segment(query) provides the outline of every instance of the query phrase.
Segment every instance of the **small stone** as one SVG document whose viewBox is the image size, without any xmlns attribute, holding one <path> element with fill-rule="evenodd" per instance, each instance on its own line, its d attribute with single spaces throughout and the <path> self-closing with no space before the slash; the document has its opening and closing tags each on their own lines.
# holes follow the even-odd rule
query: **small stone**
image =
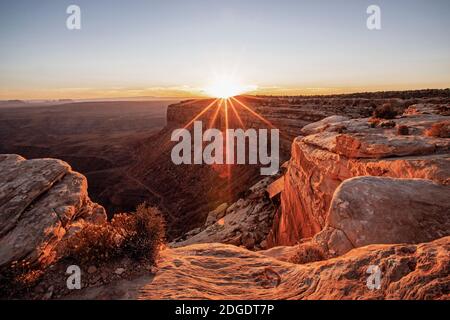
<svg viewBox="0 0 450 320">
<path fill-rule="evenodd" d="M 261 249 L 266 249 L 267 247 L 267 242 L 268 241 L 264 240 L 260 243 L 259 247 L 260 245 Z"/>
<path fill-rule="evenodd" d="M 118 268 L 115 270 L 115 274 L 120 275 L 122 275 L 125 271 L 125 269 L 123 268 Z"/>
<path fill-rule="evenodd" d="M 48 289 L 47 293 L 43 296 L 43 300 L 48 300 L 52 298 L 54 290 L 54 286 L 50 286 Z"/>
<path fill-rule="evenodd" d="M 87 271 L 88 271 L 89 274 L 92 274 L 96 272 L 97 270 L 98 269 L 94 266 L 90 266 Z"/>
<path fill-rule="evenodd" d="M 159 269 L 155 266 L 153 266 L 149 268 L 150 273 L 152 274 L 156 274 L 158 270 Z"/>
<path fill-rule="evenodd" d="M 251 234 L 247 232 L 247 233 L 244 234 L 242 238 L 242 244 L 248 249 L 253 249 L 255 244 L 255 240 Z"/>
<path fill-rule="evenodd" d="M 102 279 L 100 275 L 98 275 L 96 276 L 90 280 L 90 284 L 95 284 L 101 281 Z"/>
</svg>

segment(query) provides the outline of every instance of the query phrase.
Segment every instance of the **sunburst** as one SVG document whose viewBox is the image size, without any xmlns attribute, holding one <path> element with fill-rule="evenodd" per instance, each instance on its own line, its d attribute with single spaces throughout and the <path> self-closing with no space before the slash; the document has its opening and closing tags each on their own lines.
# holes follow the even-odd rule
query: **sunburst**
<svg viewBox="0 0 450 320">
<path fill-rule="evenodd" d="M 270 128 L 275 128 L 275 126 L 267 119 L 256 111 L 242 100 L 241 96 L 232 96 L 224 98 L 217 97 L 210 103 L 195 115 L 183 128 L 188 129 L 196 121 L 206 115 L 209 110 L 211 113 L 208 120 L 208 128 L 213 128 L 217 126 L 216 122 L 218 121 L 219 113 L 223 115 L 221 124 L 218 129 L 226 133 L 229 128 L 231 123 L 235 126 L 238 124 L 242 129 L 246 130 L 246 126 L 243 120 L 243 113 L 251 114 L 250 116 L 263 123 Z M 232 164 L 226 164 L 224 168 L 226 170 L 221 175 L 225 177 L 230 181 L 232 173 L 231 170 Z M 228 151 L 226 146 L 225 151 L 225 159 L 232 153 Z M 225 145 L 228 146 L 227 138 L 227 134 L 224 134 L 225 140 Z M 215 169 L 221 171 L 220 166 Z M 232 163 L 232 161 L 227 161 L 227 163 Z"/>
</svg>

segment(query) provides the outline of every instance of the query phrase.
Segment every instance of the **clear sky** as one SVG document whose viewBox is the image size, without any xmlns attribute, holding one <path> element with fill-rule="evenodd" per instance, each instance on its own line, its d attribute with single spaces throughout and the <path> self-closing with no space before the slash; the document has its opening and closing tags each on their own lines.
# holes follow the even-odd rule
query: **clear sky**
<svg viewBox="0 0 450 320">
<path fill-rule="evenodd" d="M 450 87 L 450 1 L 446 0 L 176 0 L 38 0 L 0 0 L 0 99 L 82 98 L 140 96 L 165 96 L 196 95 L 216 77 L 230 74 L 242 84 L 256 89 L 258 93 L 318 93 Z M 71 31 L 66 28 L 66 9 L 72 3 L 81 7 L 81 31 Z M 381 30 L 371 31 L 366 28 L 367 7 L 374 3 L 381 7 Z"/>
</svg>

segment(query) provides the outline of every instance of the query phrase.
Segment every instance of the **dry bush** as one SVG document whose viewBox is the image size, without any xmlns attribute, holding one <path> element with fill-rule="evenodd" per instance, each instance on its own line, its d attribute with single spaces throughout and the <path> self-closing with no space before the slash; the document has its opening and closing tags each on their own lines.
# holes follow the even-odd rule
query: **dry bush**
<svg viewBox="0 0 450 320">
<path fill-rule="evenodd" d="M 164 241 L 165 235 L 165 222 L 159 210 L 152 207 L 147 207 L 145 203 L 138 206 L 136 212 L 131 214 L 117 214 L 110 223 L 103 225 L 93 225 L 89 224 L 77 233 L 66 240 L 62 247 L 62 255 L 67 258 L 81 264 L 94 263 L 100 263 L 123 257 L 129 257 L 138 260 L 142 260 L 154 262 Z"/>
<path fill-rule="evenodd" d="M 322 248 L 320 246 L 308 243 L 304 243 L 299 245 L 295 253 L 291 258 L 290 256 L 289 262 L 291 262 L 297 264 L 304 264 L 317 261 L 321 261 L 325 259 L 326 259 L 326 255 Z"/>
<path fill-rule="evenodd" d="M 63 245 L 62 254 L 64 257 L 75 261 L 81 264 L 100 262 L 103 262 L 118 257 L 120 254 L 120 247 L 117 234 L 113 228 L 109 224 L 103 225 L 97 225 L 87 224 L 78 232 L 66 240 Z"/>
<path fill-rule="evenodd" d="M 446 138 L 450 138 L 450 121 L 441 121 L 443 122 L 439 122 L 432 125 L 431 128 L 425 131 L 425 135 L 431 137 Z"/>
<path fill-rule="evenodd" d="M 130 215 L 124 214 L 116 215 L 111 223 L 114 229 L 122 236 L 121 247 L 124 253 L 131 258 L 138 260 L 143 260 L 153 262 L 156 260 L 159 250 L 165 239 L 165 222 L 159 210 L 153 207 L 148 207 L 145 203 L 138 206 L 135 213 Z"/>
<path fill-rule="evenodd" d="M 373 115 L 375 118 L 384 119 L 394 119 L 398 114 L 398 112 L 391 103 L 386 103 L 381 106 L 378 107 L 374 110 Z"/>
<path fill-rule="evenodd" d="M 398 126 L 397 127 L 397 134 L 400 135 L 409 135 L 409 128 L 405 125 L 400 125 Z"/>
</svg>

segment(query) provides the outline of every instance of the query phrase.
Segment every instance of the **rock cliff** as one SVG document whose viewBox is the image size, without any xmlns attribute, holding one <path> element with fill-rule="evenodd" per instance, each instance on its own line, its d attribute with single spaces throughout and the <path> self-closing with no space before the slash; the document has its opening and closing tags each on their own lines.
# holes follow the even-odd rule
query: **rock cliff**
<svg viewBox="0 0 450 320">
<path fill-rule="evenodd" d="M 54 159 L 45 159 L 27 160 L 17 155 L 0 155 L 0 269 L 10 266 L 12 262 L 24 261 L 31 265 L 45 265 L 53 261 L 56 255 L 55 249 L 61 239 L 69 234 L 72 226 L 86 222 L 102 224 L 107 220 L 104 208 L 92 202 L 87 195 L 87 179 L 77 172 L 73 172 L 68 164 L 62 161 Z"/>
<path fill-rule="evenodd" d="M 268 234 L 272 227 L 273 218 L 278 206 L 277 204 L 272 202 L 266 191 L 267 187 L 277 177 L 267 177 L 250 188 L 248 193 L 237 201 L 229 206 L 225 203 L 209 213 L 206 221 L 203 227 L 192 230 L 171 244 L 174 247 L 180 247 L 194 244 L 215 242 L 220 243 L 232 244 L 238 246 L 243 246 L 250 250 L 265 249 L 267 245 L 266 239 Z"/>
<path fill-rule="evenodd" d="M 270 245 L 291 245 L 297 243 L 300 239 L 314 236 L 326 226 L 329 213 L 329 224 L 334 222 L 332 211 L 343 205 L 336 198 L 334 207 L 330 208 L 334 196 L 339 198 L 345 193 L 352 193 L 351 200 L 343 200 L 349 207 L 362 206 L 378 208 L 377 214 L 386 221 L 395 220 L 395 214 L 403 214 L 402 219 L 407 219 L 408 211 L 404 206 L 422 213 L 416 213 L 422 217 L 430 217 L 434 225 L 449 221 L 450 141 L 448 137 L 428 134 L 436 124 L 448 122 L 448 106 L 432 105 L 413 105 L 403 115 L 391 120 L 385 120 L 374 122 L 367 118 L 359 119 L 350 119 L 343 117 L 331 117 L 304 127 L 302 131 L 305 135 L 295 139 L 292 145 L 292 154 L 285 177 L 284 190 L 281 195 L 281 211 L 275 218 L 274 228 L 269 238 Z M 345 180 L 360 176 L 374 176 L 401 179 L 423 179 L 427 181 L 367 180 L 354 181 L 352 185 L 347 185 L 337 197 L 335 192 Z M 399 128 L 407 128 L 407 134 L 401 134 Z M 418 223 L 416 233 L 423 231 Z M 447 235 L 450 230 L 444 228 Z M 424 215 L 427 210 L 431 215 Z M 435 233 L 434 238 L 438 237 L 439 233 Z M 421 204 L 420 199 L 426 201 Z"/>
<path fill-rule="evenodd" d="M 155 203 L 165 212 L 169 227 L 169 237 L 173 240 L 192 230 L 203 226 L 209 213 L 223 203 L 234 203 L 241 198 L 240 194 L 244 193 L 261 179 L 258 165 L 235 165 L 230 168 L 223 166 L 195 165 L 174 165 L 171 160 L 171 150 L 175 143 L 170 141 L 173 130 L 184 127 L 193 119 L 201 113 L 197 120 L 203 121 L 205 127 L 210 126 L 216 112 L 217 116 L 214 128 L 224 129 L 225 116 L 223 110 L 217 113 L 218 104 L 204 111 L 215 100 L 205 99 L 185 101 L 169 106 L 167 110 L 167 127 L 157 135 L 150 138 L 136 151 L 137 160 L 130 169 L 130 174 L 160 199 L 159 203 Z M 246 108 L 232 99 L 233 107 L 240 116 L 242 124 L 237 120 L 233 111 L 229 110 L 229 128 L 236 128 L 259 128 L 267 128 L 268 124 L 263 122 L 256 114 L 265 118 L 275 127 L 280 129 L 280 162 L 290 159 L 290 147 L 294 138 L 298 136 L 303 126 L 335 114 L 344 115 L 357 118 L 370 115 L 375 107 L 382 104 L 385 99 L 371 101 L 370 99 L 333 97 L 327 98 L 314 98 L 254 97 L 236 97 Z"/>
</svg>

